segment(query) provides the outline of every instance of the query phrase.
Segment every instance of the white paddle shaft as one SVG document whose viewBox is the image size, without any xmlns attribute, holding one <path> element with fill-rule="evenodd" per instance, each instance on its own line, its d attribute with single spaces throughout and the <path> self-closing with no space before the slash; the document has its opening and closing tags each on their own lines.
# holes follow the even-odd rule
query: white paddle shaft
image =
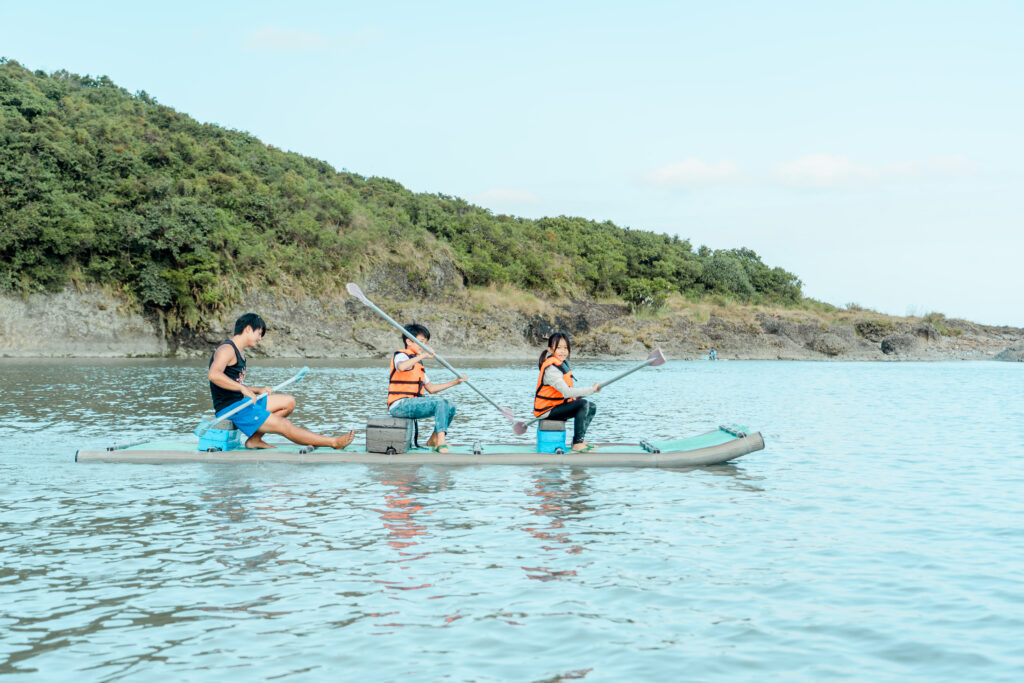
<svg viewBox="0 0 1024 683">
<path fill-rule="evenodd" d="M 458 377 L 462 376 L 458 371 L 439 355 L 425 342 L 418 339 L 396 321 L 378 307 L 364 295 L 356 283 L 348 283 L 347 288 L 348 292 L 357 298 L 364 304 L 401 332 L 403 336 L 430 352 L 436 360 Z M 467 378 L 464 382 L 489 403 L 499 410 L 506 419 L 512 420 L 512 412 L 509 408 L 500 406 Z"/>
<path fill-rule="evenodd" d="M 213 421 L 203 423 L 197 428 L 196 432 L 200 437 L 204 434 L 216 423 L 229 418 L 248 406 L 255 404 L 255 402 L 268 395 L 268 393 L 263 393 L 249 399 L 244 403 L 234 408 L 224 415 L 217 417 Z M 298 381 L 309 371 L 309 367 L 304 367 L 296 375 L 278 385 L 272 388 L 272 392 L 276 392 L 294 382 Z"/>
<path fill-rule="evenodd" d="M 619 374 L 612 378 L 604 382 L 600 382 L 596 385 L 601 389 L 625 377 L 630 374 L 648 366 L 658 366 L 664 363 L 665 359 L 660 349 L 655 349 L 644 362 Z M 525 423 L 521 422 L 516 422 L 513 427 L 516 434 L 521 434 L 525 433 L 527 427 L 537 421 L 546 418 L 552 411 L 548 411 L 540 416 L 536 417 Z"/>
</svg>

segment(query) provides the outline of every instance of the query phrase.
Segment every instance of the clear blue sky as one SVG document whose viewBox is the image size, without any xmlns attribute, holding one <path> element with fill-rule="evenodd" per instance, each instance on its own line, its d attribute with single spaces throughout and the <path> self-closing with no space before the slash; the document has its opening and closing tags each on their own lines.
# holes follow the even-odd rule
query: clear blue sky
<svg viewBox="0 0 1024 683">
<path fill-rule="evenodd" d="M 197 119 L 251 132 L 269 144 L 325 160 L 340 169 L 394 178 L 413 190 L 457 195 L 498 212 L 525 216 L 574 215 L 672 234 L 715 248 L 747 247 L 803 278 L 806 294 L 839 305 L 855 303 L 898 315 L 936 311 L 992 324 L 1024 325 L 1022 260 L 1024 253 L 1024 3 L 1018 2 L 598 2 L 378 2 L 29 3 L 0 0 L 0 53 L 32 68 L 108 76 L 131 92 L 140 89 Z"/>
</svg>

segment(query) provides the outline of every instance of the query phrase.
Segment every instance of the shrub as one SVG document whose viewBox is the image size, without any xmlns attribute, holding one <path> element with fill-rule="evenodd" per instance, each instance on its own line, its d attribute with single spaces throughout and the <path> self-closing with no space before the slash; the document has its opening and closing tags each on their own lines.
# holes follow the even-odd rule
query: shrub
<svg viewBox="0 0 1024 683">
<path fill-rule="evenodd" d="M 671 290 L 671 283 L 660 276 L 650 280 L 641 278 L 629 279 L 622 297 L 630 305 L 632 312 L 637 313 L 642 311 L 653 312 L 662 309 Z"/>
<path fill-rule="evenodd" d="M 29 71 L 12 60 L 0 64 L 0 290 L 25 292 L 62 289 L 75 271 L 86 281 L 124 291 L 168 321 L 168 326 L 197 324 L 208 314 L 235 302 L 247 288 L 266 286 L 324 292 L 368 271 L 413 257 L 423 263 L 453 263 L 464 285 L 505 285 L 550 297 L 624 297 L 634 310 L 658 311 L 672 290 L 694 298 L 709 293 L 743 301 L 766 301 L 783 304 L 801 301 L 801 283 L 792 273 L 765 265 L 753 250 L 695 251 L 687 239 L 563 215 L 535 220 L 499 215 L 450 195 L 412 193 L 394 180 L 337 171 L 324 162 L 275 149 L 248 134 L 200 123 L 156 101 L 143 90 L 132 94 L 105 78 Z"/>
</svg>

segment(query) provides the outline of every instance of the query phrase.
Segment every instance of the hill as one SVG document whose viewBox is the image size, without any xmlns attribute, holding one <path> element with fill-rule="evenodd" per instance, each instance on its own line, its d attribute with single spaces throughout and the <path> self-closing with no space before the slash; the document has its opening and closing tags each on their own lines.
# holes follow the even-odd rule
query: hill
<svg viewBox="0 0 1024 683">
<path fill-rule="evenodd" d="M 393 180 L 338 171 L 325 162 L 277 149 L 246 133 L 198 122 L 140 91 L 132 94 L 105 78 L 28 70 L 13 60 L 2 59 L 0 69 L 0 293 L 58 292 L 71 284 L 99 285 L 160 318 L 168 332 L 206 329 L 209 320 L 239 303 L 247 292 L 268 290 L 285 297 L 338 292 L 350 278 L 370 283 L 367 289 L 409 301 L 447 295 L 468 286 L 496 286 L 559 300 L 611 298 L 639 307 L 657 307 L 674 293 L 693 298 L 714 295 L 745 304 L 806 305 L 796 275 L 764 264 L 754 250 L 694 250 L 688 240 L 576 217 L 557 217 L 532 220 L 496 214 L 451 195 L 413 193 Z"/>
</svg>

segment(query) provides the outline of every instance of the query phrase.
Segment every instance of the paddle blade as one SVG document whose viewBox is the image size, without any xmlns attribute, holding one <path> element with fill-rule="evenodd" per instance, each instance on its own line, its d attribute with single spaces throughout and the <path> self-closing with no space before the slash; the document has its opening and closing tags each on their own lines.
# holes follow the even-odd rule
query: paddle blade
<svg viewBox="0 0 1024 683">
<path fill-rule="evenodd" d="M 499 411 L 500 411 L 503 417 L 511 422 L 514 421 L 514 414 L 511 408 L 505 407 L 499 407 Z"/>
<path fill-rule="evenodd" d="M 346 285 L 346 289 L 350 295 L 358 299 L 363 303 L 369 305 L 369 301 L 362 291 L 360 287 L 355 283 L 350 282 Z"/>
<path fill-rule="evenodd" d="M 300 382 L 309 371 L 310 370 L 308 366 L 304 366 L 294 378 L 294 382 Z"/>
<path fill-rule="evenodd" d="M 518 421 L 513 424 L 513 430 L 516 435 L 522 435 L 526 433 L 527 429 L 525 423 Z"/>
<path fill-rule="evenodd" d="M 664 364 L 666 360 L 662 353 L 662 351 L 658 348 L 651 352 L 651 354 L 647 357 L 651 367 L 656 367 Z"/>
<path fill-rule="evenodd" d="M 217 422 L 213 421 L 209 421 L 207 422 L 201 422 L 194 432 L 197 436 L 201 437 Z"/>
</svg>

